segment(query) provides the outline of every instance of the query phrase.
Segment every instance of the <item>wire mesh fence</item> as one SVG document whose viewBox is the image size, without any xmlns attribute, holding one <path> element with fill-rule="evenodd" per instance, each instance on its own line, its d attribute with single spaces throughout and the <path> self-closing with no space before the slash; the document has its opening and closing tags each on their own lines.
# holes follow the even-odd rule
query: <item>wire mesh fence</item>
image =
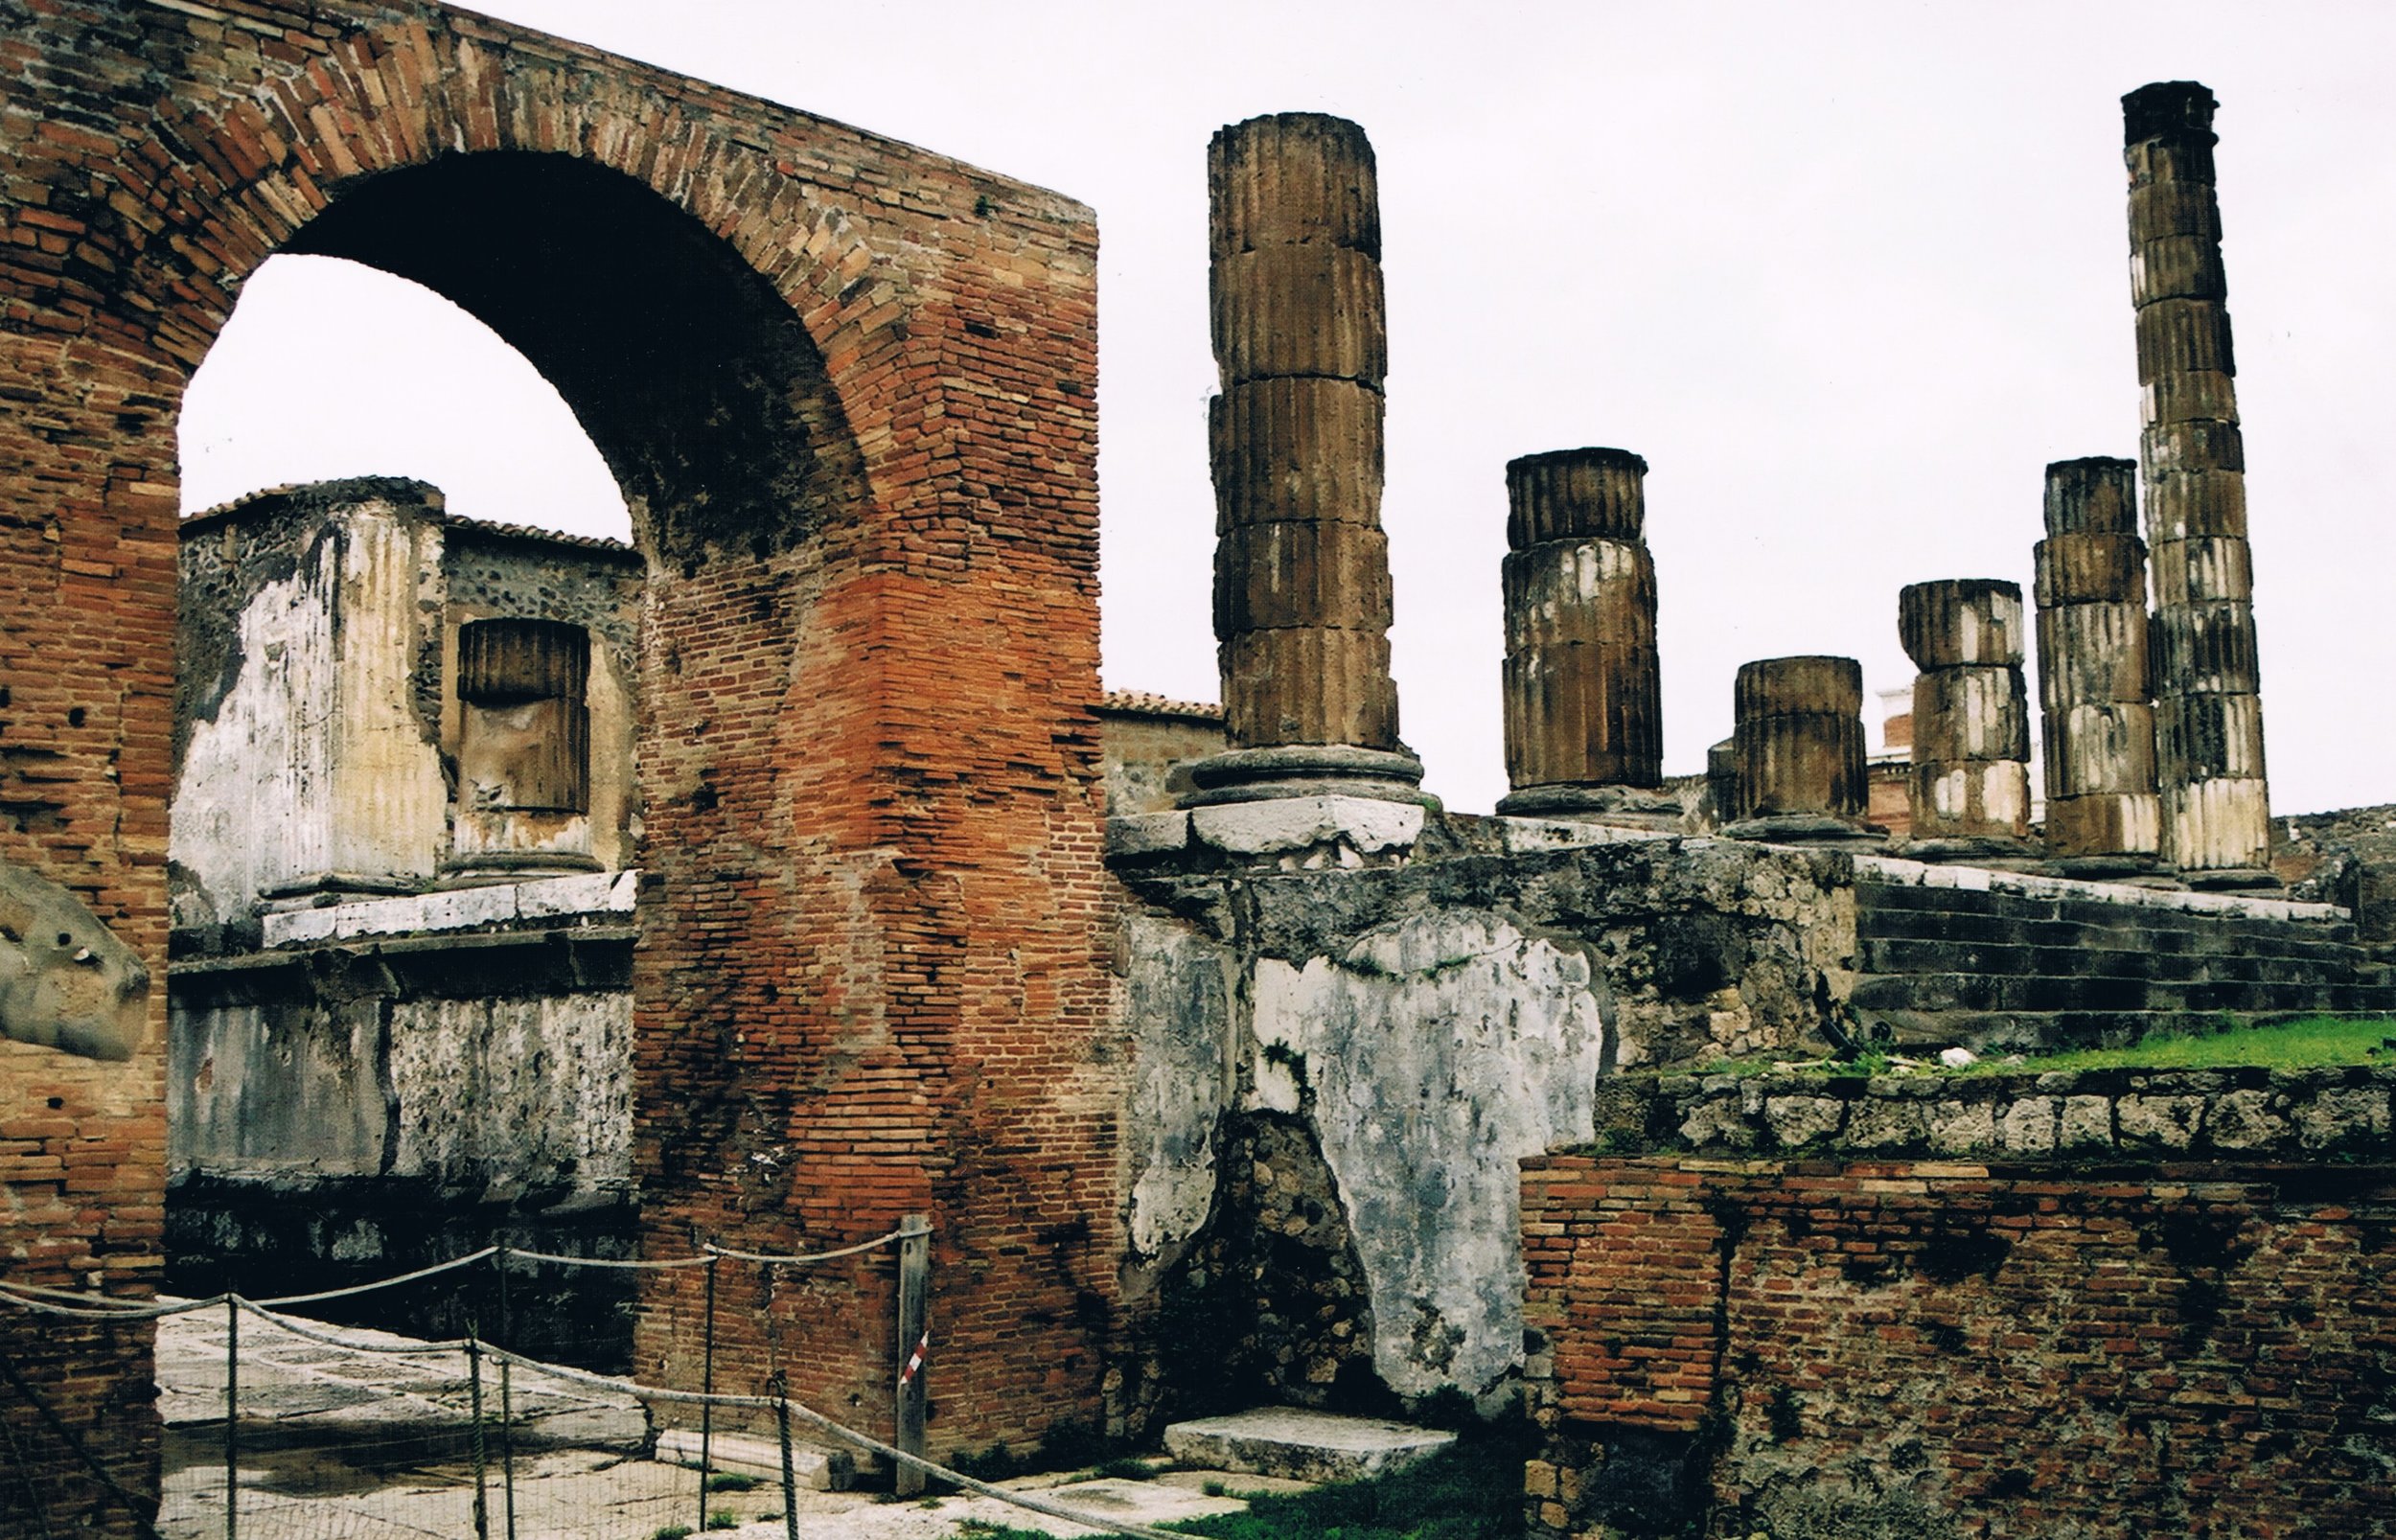
<svg viewBox="0 0 2396 1540">
<path fill-rule="evenodd" d="M 799 1256 L 712 1249 L 693 1257 L 628 1264 L 492 1248 L 410 1275 L 341 1290 L 260 1302 L 230 1294 L 204 1300 L 144 1302 L 0 1282 L 0 1300 L 34 1319 L 124 1332 L 155 1330 L 163 1441 L 155 1517 L 142 1497 L 110 1488 L 138 1531 L 164 1540 L 645 1540 L 779 1519 L 791 1540 L 816 1488 L 840 1485 L 855 1449 L 913 1474 L 921 1441 L 907 1437 L 928 1339 L 920 1316 L 930 1227 L 912 1218 L 896 1230 L 852 1247 Z M 712 1394 L 718 1269 L 733 1266 L 770 1277 L 887 1249 L 897 1251 L 901 1340 L 859 1348 L 893 1364 L 901 1448 L 838 1425 L 788 1398 L 777 1379 L 770 1395 Z M 705 1268 L 707 1385 L 695 1391 L 650 1387 L 507 1350 L 522 1335 L 553 1348 L 563 1328 L 547 1320 L 519 1335 L 509 1306 L 511 1279 L 560 1267 Z M 398 1317 L 424 1318 L 408 1292 L 446 1288 L 500 1314 L 490 1339 L 472 1319 L 462 1338 L 437 1342 L 296 1317 L 293 1308 L 331 1309 L 354 1321 L 362 1295 L 380 1294 Z M 11 1375 L 16 1394 L 99 1473 L 102 1462 L 29 1385 Z M 772 1432 L 717 1433 L 719 1414 Z"/>
</svg>

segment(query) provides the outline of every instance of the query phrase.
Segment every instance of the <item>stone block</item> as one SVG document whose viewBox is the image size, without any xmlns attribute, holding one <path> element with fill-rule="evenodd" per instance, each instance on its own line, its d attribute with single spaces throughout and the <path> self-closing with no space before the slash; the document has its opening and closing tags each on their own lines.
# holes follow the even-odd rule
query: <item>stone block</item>
<svg viewBox="0 0 2396 1540">
<path fill-rule="evenodd" d="M 2144 379 L 2184 373 L 2206 373 L 2228 377 L 2236 373 L 2229 316 L 2219 303 L 2196 299 L 2159 299 L 2138 310 L 2135 318 L 2137 354 Z M 2218 237 L 2218 231 L 2155 232 L 2166 240 L 2175 235 Z M 2210 196 L 2200 200 L 2217 218 Z"/>
<path fill-rule="evenodd" d="M 2062 605 L 2134 603 L 2143 613 L 2147 597 L 2145 576 L 2147 554 L 2144 542 L 2134 533 L 2085 533 L 2051 536 L 2034 546 L 2034 602 L 2040 610 Z"/>
<path fill-rule="evenodd" d="M 1213 611 L 1216 634 L 1226 638 L 1251 631 L 1303 627 L 1387 631 L 1394 617 L 1387 537 L 1377 525 L 1325 521 L 1236 525 L 1219 536 L 1216 552 Z"/>
<path fill-rule="evenodd" d="M 2156 710 L 2156 751 L 2159 776 L 2166 783 L 2229 778 L 2262 778 L 2265 769 L 2260 699 L 2249 693 L 2223 693 L 2180 696 L 2159 700 Z"/>
<path fill-rule="evenodd" d="M 1144 856 L 1177 851 L 1186 848 L 1190 840 L 1190 815 L 1183 811 L 1115 816 L 1108 819 L 1105 849 L 1109 858 Z"/>
<path fill-rule="evenodd" d="M 2017 666 L 2023 661 L 2025 641 L 2021 589 L 2016 583 L 1991 579 L 1956 579 L 1908 585 L 1900 591 L 1899 631 L 1901 645 L 1920 670 L 1930 671 L 1965 666 L 1995 667 Z"/>
<path fill-rule="evenodd" d="M 1506 556 L 1501 571 L 1506 645 L 1509 652 L 1543 643 L 1589 643 L 1628 652 L 1654 650 L 1657 591 L 1653 560 L 1645 545 L 1616 539 L 1590 539 L 1552 541 Z"/>
<path fill-rule="evenodd" d="M 1224 641 L 1220 648 L 1227 736 L 1233 746 L 1346 745 L 1389 750 L 1397 743 L 1397 699 L 1389 670 L 1389 642 L 1382 631 L 1292 628 L 1243 633 Z"/>
<path fill-rule="evenodd" d="M 2047 536 L 2086 535 L 2135 535 L 2140 525 L 2136 496 L 2136 462 L 2115 457 L 2090 457 L 2051 463 L 2045 472 L 2044 521 Z"/>
<path fill-rule="evenodd" d="M 2047 732 L 2041 746 L 2050 800 L 2108 794 L 2143 794 L 2151 800 L 2157 776 L 2154 708 L 2145 702 L 2077 704 L 2047 713 Z"/>
<path fill-rule="evenodd" d="M 1456 1435 L 1392 1422 L 1292 1408 L 1269 1408 L 1168 1425 L 1163 1435 L 1166 1451 L 1184 1465 L 1320 1483 L 1365 1480 L 1403 1469 L 1453 1444 Z"/>
<path fill-rule="evenodd" d="M 2160 1150 L 2182 1151 L 2192 1148 L 2199 1136 L 2207 1100 L 2204 1096 L 2190 1094 L 2133 1094 L 2121 1097 L 2116 1110 L 2120 1141 L 2125 1150 Z"/>
<path fill-rule="evenodd" d="M 1255 118 L 1217 130 L 1209 150 L 1211 253 L 1217 257 L 1275 245 L 1320 242 L 1379 256 L 1382 242 L 1377 209 L 1377 165 L 1368 138 L 1359 125 L 1323 113 L 1282 113 Z"/>
<path fill-rule="evenodd" d="M 1378 390 L 1347 379 L 1278 378 L 1233 385 L 1210 401 L 1209 425 L 1218 534 L 1245 525 L 1285 522 L 1338 522 L 1377 526 L 1384 484 L 1384 398 Z"/>
<path fill-rule="evenodd" d="M 2029 716 L 2022 674 L 2017 667 L 1991 666 L 1945 667 L 1916 675 L 1913 689 L 1913 760 L 1919 764 L 1979 760 L 2028 760 Z"/>
<path fill-rule="evenodd" d="M 1509 550 L 1520 552 L 1550 541 L 1599 539 L 1628 542 L 1640 541 L 1644 527 L 1644 459 L 1630 451 L 1594 448 L 1545 452 L 1517 458 L 1507 465 L 1509 510 L 1508 533 Z"/>
<path fill-rule="evenodd" d="M 1622 653 L 1590 644 L 1538 644 L 1525 647 L 1504 658 L 1501 667 L 1507 769 L 1513 789 L 1567 784 L 1653 787 L 1661 783 L 1662 745 L 1659 662 L 1654 652 Z"/>
<path fill-rule="evenodd" d="M 2083 703 L 2144 703 L 2152 698 L 2149 682 L 2149 615 L 2142 596 L 2136 603 L 2084 603 L 2042 609 L 2038 616 L 2041 705 L 2049 712 Z"/>
<path fill-rule="evenodd" d="M 2159 609 L 2212 601 L 2250 602 L 2253 591 L 2251 546 L 2242 536 L 2208 536 L 2160 541 L 2154 549 L 2154 599 Z"/>
<path fill-rule="evenodd" d="M 716 1432 L 706 1445 L 710 1469 L 753 1476 L 777 1483 L 783 1476 L 779 1442 L 747 1436 Z M 855 1485 L 855 1460 L 847 1450 L 822 1448 L 794 1442 L 792 1457 L 793 1472 L 797 1485 L 813 1491 L 848 1491 Z M 655 1455 L 658 1462 L 698 1466 L 702 1456 L 702 1438 L 698 1429 L 670 1428 L 660 1431 Z"/>
<path fill-rule="evenodd" d="M 1210 275 L 1212 339 L 1222 382 L 1227 387 L 1280 376 L 1307 376 L 1348 379 L 1378 388 L 1387 375 L 1388 361 L 1382 273 L 1377 260 L 1355 248 L 1304 244 L 1272 246 L 1215 257 Z"/>
<path fill-rule="evenodd" d="M 2112 1100 L 2106 1095 L 2073 1094 L 2062 1097 L 2057 1135 L 2058 1147 L 2066 1152 L 2083 1152 L 2092 1149 L 2112 1147 L 2114 1140 Z"/>
<path fill-rule="evenodd" d="M 1302 852 L 1323 844 L 1341 843 L 1369 854 L 1411 846 L 1421 835 L 1426 812 L 1420 804 L 1335 795 L 1228 803 L 1198 808 L 1186 815 L 1196 841 L 1236 856 L 1261 856 Z"/>
<path fill-rule="evenodd" d="M 1777 1095 L 1765 1100 L 1764 1119 L 1780 1148 L 1796 1149 L 1835 1138 L 1844 1122 L 1847 1105 L 1843 1100 L 1818 1096 Z"/>
<path fill-rule="evenodd" d="M 2050 1154 L 2057 1146 L 2062 1097 L 2032 1096 L 2018 1099 L 2005 1106 L 1996 1118 L 1995 1133 L 1997 1144 L 2009 1154 L 2023 1155 Z"/>
</svg>

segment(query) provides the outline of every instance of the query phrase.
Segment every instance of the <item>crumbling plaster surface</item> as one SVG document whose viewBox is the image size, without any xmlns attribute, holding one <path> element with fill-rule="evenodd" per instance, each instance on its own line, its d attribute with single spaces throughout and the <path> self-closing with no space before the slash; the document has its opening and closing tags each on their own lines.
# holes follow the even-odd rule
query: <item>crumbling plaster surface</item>
<svg viewBox="0 0 2396 1540">
<path fill-rule="evenodd" d="M 263 889 L 292 879 L 334 871 L 426 879 L 446 833 L 447 790 L 437 745 L 416 706 L 414 674 L 425 621 L 417 588 L 438 566 L 440 527 L 372 500 L 356 503 L 307 545 L 288 575 L 261 581 L 231 623 L 239 638 L 220 696 L 197 702 L 175 786 L 171 858 L 198 883 L 215 913 L 182 918 L 199 923 L 246 911 Z"/>
<path fill-rule="evenodd" d="M 1855 940 L 1849 859 L 1710 840 L 1652 839 L 1546 851 L 1478 852 L 1467 842 L 1488 834 L 1449 819 L 1438 831 L 1448 858 L 1356 867 L 1209 869 L 1203 845 L 1118 866 L 1132 888 L 1124 924 L 1125 1004 L 1138 1087 L 1131 1112 L 1130 1227 L 1138 1269 L 1159 1275 L 1227 1216 L 1218 1165 L 1226 1119 L 1247 1115 L 1296 1116 L 1319 1142 L 1370 1291 L 1374 1375 L 1390 1392 L 1416 1398 L 1451 1386 L 1491 1402 L 1509 1393 L 1522 1347 L 1517 1160 L 1591 1137 L 1600 1080 L 1632 1064 L 1686 1064 L 1729 1052 L 1817 1050 L 1840 1013 Z"/>
<path fill-rule="evenodd" d="M 1421 1396 L 1449 1384 L 1478 1395 L 1497 1391 L 1521 1359 L 1522 1261 L 1518 1234 L 1516 1161 L 1553 1145 L 1587 1138 L 1607 1037 L 1604 1005 L 1587 955 L 1479 914 L 1447 911 L 1410 918 L 1361 937 L 1337 957 L 1313 957 L 1302 969 L 1271 957 L 1256 963 L 1253 1026 L 1258 1063 L 1286 1069 L 1290 1086 L 1257 1075 L 1260 1102 L 1298 1091 L 1338 1184 L 1375 1309 L 1374 1367 L 1385 1385 L 1402 1395 Z"/>
<path fill-rule="evenodd" d="M 376 994 L 342 1000 L 331 990 L 314 998 L 265 1003 L 175 1003 L 170 1072 L 170 1169 L 255 1181 L 307 1183 L 329 1177 L 407 1176 L 475 1195 L 534 1190 L 595 1194 L 629 1190 L 631 1178 L 630 1000 L 621 990 L 523 998 L 397 1000 Z"/>
</svg>

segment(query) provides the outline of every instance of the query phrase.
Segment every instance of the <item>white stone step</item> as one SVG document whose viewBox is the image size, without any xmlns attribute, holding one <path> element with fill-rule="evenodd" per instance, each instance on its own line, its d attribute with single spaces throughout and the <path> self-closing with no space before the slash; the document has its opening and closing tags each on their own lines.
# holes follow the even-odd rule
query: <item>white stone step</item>
<svg viewBox="0 0 2396 1540">
<path fill-rule="evenodd" d="M 1383 1420 L 1290 1408 L 1259 1408 L 1248 1412 L 1169 1425 L 1163 1436 L 1167 1451 L 1185 1465 L 1321 1483 L 1357 1480 L 1400 1470 L 1453 1443 L 1456 1435 Z"/>
</svg>

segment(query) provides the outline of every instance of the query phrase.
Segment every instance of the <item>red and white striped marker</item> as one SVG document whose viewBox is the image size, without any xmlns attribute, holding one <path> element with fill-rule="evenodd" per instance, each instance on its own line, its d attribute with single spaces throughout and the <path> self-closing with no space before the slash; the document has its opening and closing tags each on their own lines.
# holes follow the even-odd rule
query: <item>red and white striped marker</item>
<svg viewBox="0 0 2396 1540">
<path fill-rule="evenodd" d="M 914 1378 L 924 1366 L 930 1346 L 930 1334 L 927 1328 L 898 1376 L 898 1385 L 902 1390 Z"/>
</svg>

